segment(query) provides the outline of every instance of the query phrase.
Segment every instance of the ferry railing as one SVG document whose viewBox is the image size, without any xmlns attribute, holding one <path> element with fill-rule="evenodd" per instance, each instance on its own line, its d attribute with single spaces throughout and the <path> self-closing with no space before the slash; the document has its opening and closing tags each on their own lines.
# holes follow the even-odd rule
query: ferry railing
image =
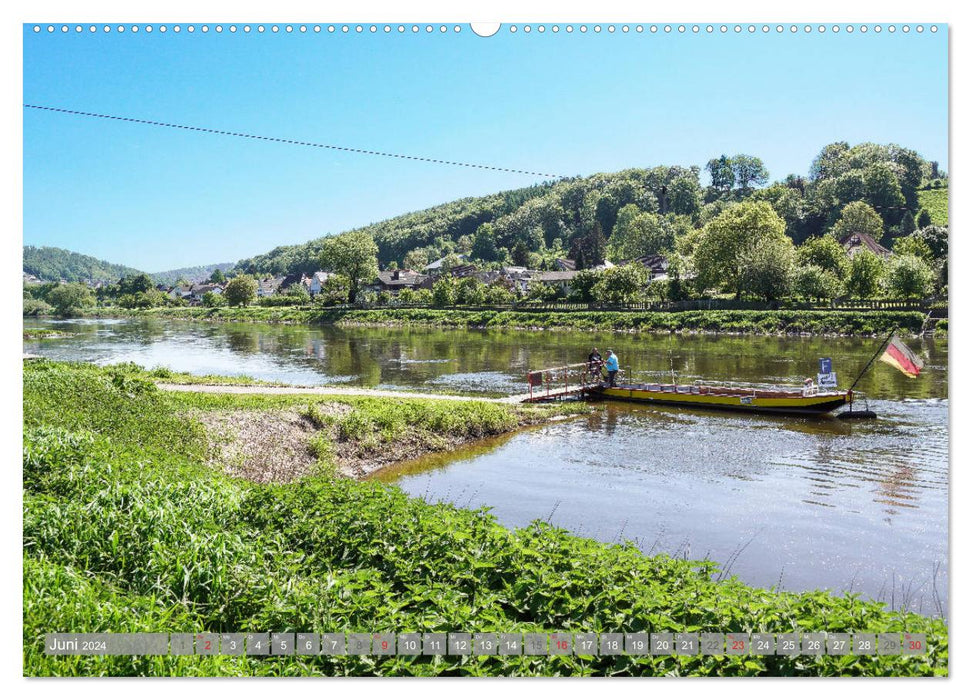
<svg viewBox="0 0 971 700">
<path fill-rule="evenodd" d="M 527 380 L 529 391 L 529 400 L 558 397 L 580 392 L 592 386 L 599 385 L 603 378 L 599 364 L 579 363 L 531 371 L 527 375 Z"/>
</svg>

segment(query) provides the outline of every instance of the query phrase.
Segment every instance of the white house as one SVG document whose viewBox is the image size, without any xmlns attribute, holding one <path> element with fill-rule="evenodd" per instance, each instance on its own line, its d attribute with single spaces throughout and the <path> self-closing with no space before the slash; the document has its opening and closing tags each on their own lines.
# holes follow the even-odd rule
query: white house
<svg viewBox="0 0 971 700">
<path fill-rule="evenodd" d="M 321 292 L 325 284 L 333 275 L 333 273 L 321 271 L 317 271 L 310 277 L 305 279 L 305 284 L 311 296 L 315 296 Z"/>
</svg>

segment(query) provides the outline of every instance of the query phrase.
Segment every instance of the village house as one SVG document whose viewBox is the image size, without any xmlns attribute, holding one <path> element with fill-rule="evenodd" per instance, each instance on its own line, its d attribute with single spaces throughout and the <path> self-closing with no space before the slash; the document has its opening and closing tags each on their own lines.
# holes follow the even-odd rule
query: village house
<svg viewBox="0 0 971 700">
<path fill-rule="evenodd" d="M 625 262 L 624 264 L 632 264 L 634 263 L 642 265 L 648 273 L 648 281 L 663 280 L 668 279 L 668 261 L 666 257 L 662 255 L 651 255 L 637 258 Z"/>
<path fill-rule="evenodd" d="M 278 277 L 274 278 L 270 277 L 258 281 L 257 286 L 257 297 L 260 298 L 271 297 L 280 291 L 281 286 L 284 281 L 285 277 Z"/>
<path fill-rule="evenodd" d="M 576 264 L 574 260 L 570 259 L 558 258 L 555 263 L 557 270 L 564 271 L 576 271 Z M 596 270 L 600 270 L 613 268 L 615 265 L 606 259 L 603 264 L 588 269 Z"/>
<path fill-rule="evenodd" d="M 312 297 L 315 296 L 321 292 L 328 279 L 333 276 L 333 273 L 321 271 L 316 271 L 311 277 L 306 277 L 302 280 L 308 291 Z"/>
<path fill-rule="evenodd" d="M 184 300 L 188 301 L 192 295 L 192 285 L 176 285 L 168 293 L 168 297 L 173 300 Z"/>
<path fill-rule="evenodd" d="M 433 275 L 442 274 L 444 264 L 452 255 L 441 258 L 425 266 L 422 271 L 426 274 Z M 460 262 L 466 262 L 468 258 L 466 254 L 453 254 Z"/>
<path fill-rule="evenodd" d="M 868 234 L 864 233 L 852 233 L 846 235 L 839 241 L 846 252 L 848 257 L 852 259 L 855 254 L 862 250 L 867 250 L 883 258 L 890 257 L 891 251 L 881 245 Z"/>
<path fill-rule="evenodd" d="M 378 276 L 372 283 L 369 288 L 377 292 L 385 291 L 396 295 L 403 289 L 413 289 L 417 288 L 425 281 L 426 277 L 412 270 L 404 269 L 406 270 L 387 270 L 379 272 Z"/>
<path fill-rule="evenodd" d="M 518 266 L 506 266 L 501 268 L 500 273 L 502 278 L 506 280 L 514 291 L 524 294 L 528 291 L 531 276 L 538 273 L 527 268 Z"/>
<path fill-rule="evenodd" d="M 530 284 L 542 283 L 555 288 L 561 296 L 565 296 L 569 294 L 571 287 L 571 282 L 578 273 L 575 271 L 541 271 L 533 272 L 529 280 Z"/>
<path fill-rule="evenodd" d="M 221 295 L 224 290 L 224 286 L 219 284 L 202 284 L 198 285 L 192 285 L 191 290 L 190 297 L 193 302 L 201 302 L 204 294 L 208 292 L 211 292 L 216 295 Z"/>
</svg>

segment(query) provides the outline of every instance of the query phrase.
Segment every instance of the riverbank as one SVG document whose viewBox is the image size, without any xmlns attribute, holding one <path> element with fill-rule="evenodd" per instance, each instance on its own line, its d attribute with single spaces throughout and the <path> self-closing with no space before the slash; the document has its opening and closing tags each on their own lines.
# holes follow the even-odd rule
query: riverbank
<svg viewBox="0 0 971 700">
<path fill-rule="evenodd" d="M 518 530 L 503 529 L 486 510 L 467 510 L 407 497 L 397 487 L 339 478 L 321 468 L 289 483 L 258 483 L 214 469 L 212 431 L 197 416 L 273 410 L 291 411 L 360 441 L 400 440 L 399 430 L 420 429 L 435 437 L 464 432 L 485 418 L 494 430 L 515 426 L 512 407 L 480 402 L 449 402 L 447 407 L 412 400 L 339 398 L 323 408 L 300 397 L 165 392 L 129 369 L 49 362 L 24 364 L 24 675 L 542 675 L 947 675 L 948 633 L 945 621 L 886 609 L 883 605 L 821 592 L 787 593 L 748 587 L 732 577 L 717 580 L 717 564 L 643 555 L 635 546 L 602 544 L 538 522 Z M 275 656 L 55 657 L 42 654 L 43 636 L 51 630 L 157 632 L 246 631 L 347 632 L 720 632 L 906 632 L 927 634 L 927 653 L 919 656 L 463 656 Z"/>
<path fill-rule="evenodd" d="M 84 312 L 85 317 L 164 318 L 221 322 L 245 322 L 355 326 L 433 327 L 471 329 L 555 330 L 667 333 L 724 333 L 728 334 L 877 336 L 897 329 L 901 334 L 916 335 L 921 333 L 927 315 L 918 311 L 889 311 L 769 310 L 651 312 L 639 311 L 534 311 L 391 308 L 349 310 L 251 306 L 236 308 L 170 307 L 142 310 L 100 309 Z"/>
</svg>

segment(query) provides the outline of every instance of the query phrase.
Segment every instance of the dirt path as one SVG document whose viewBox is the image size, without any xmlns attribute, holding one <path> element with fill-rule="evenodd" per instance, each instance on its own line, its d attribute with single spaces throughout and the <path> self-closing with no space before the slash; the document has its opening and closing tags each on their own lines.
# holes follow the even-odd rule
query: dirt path
<svg viewBox="0 0 971 700">
<path fill-rule="evenodd" d="M 520 395 L 501 398 L 435 394 L 416 392 L 385 390 L 354 387 L 324 387 L 318 386 L 308 387 L 286 386 L 233 385 L 183 384 L 157 383 L 158 389 L 169 391 L 238 394 L 258 394 L 273 395 L 277 394 L 296 395 L 364 396 L 375 397 L 414 399 L 430 399 L 456 401 L 481 401 L 494 403 L 513 404 L 521 403 L 525 395 Z"/>
</svg>

